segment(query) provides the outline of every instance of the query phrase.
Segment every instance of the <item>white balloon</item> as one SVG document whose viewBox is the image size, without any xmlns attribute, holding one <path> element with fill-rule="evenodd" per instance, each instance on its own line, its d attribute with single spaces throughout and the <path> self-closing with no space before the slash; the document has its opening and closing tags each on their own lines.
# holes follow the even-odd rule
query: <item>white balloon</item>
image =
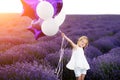
<svg viewBox="0 0 120 80">
<path fill-rule="evenodd" d="M 54 19 L 57 25 L 60 26 L 64 21 L 66 16 L 64 12 L 62 10 Z"/>
<path fill-rule="evenodd" d="M 39 17 L 45 20 L 49 18 L 52 18 L 54 14 L 54 9 L 52 5 L 51 3 L 50 5 L 50 3 L 46 1 L 43 1 L 39 3 L 36 8 L 36 12 Z"/>
<path fill-rule="evenodd" d="M 44 34 L 48 36 L 52 36 L 56 34 L 59 30 L 59 25 L 58 27 L 54 20 L 55 19 L 51 18 L 49 19 L 48 19 L 44 21 L 43 22 L 41 28 L 41 29 Z"/>
</svg>

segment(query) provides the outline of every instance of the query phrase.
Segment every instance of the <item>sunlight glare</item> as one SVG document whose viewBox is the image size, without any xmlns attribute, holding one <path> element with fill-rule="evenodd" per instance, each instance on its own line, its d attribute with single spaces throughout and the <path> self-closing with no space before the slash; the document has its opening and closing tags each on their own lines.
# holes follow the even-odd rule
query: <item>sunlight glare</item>
<svg viewBox="0 0 120 80">
<path fill-rule="evenodd" d="M 21 13 L 23 9 L 22 5 L 20 1 L 21 0 L 0 0 L 0 13 L 15 13 L 13 12 L 17 13 Z"/>
</svg>

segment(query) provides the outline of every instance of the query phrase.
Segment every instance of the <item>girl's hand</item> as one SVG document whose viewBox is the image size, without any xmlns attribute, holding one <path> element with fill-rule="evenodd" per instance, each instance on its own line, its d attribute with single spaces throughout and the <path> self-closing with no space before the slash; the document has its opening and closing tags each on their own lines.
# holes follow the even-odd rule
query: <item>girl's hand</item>
<svg viewBox="0 0 120 80">
<path fill-rule="evenodd" d="M 65 37 L 65 35 L 62 31 L 61 36 L 64 37 Z"/>
</svg>

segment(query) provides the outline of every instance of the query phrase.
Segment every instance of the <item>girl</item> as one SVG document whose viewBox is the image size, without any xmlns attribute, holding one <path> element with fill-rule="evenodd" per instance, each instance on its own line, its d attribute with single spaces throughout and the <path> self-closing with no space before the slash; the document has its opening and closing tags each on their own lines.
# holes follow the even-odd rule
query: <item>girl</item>
<svg viewBox="0 0 120 80">
<path fill-rule="evenodd" d="M 76 76 L 76 80 L 84 80 L 87 70 L 91 68 L 90 67 L 88 63 L 84 54 L 84 52 L 83 48 L 85 48 L 88 44 L 88 38 L 85 36 L 80 37 L 77 42 L 77 44 L 76 44 L 63 33 L 62 32 L 62 37 L 64 37 L 71 45 L 73 49 L 72 50 L 72 55 L 70 60 L 66 66 L 68 69 L 73 70 L 74 70 L 75 76 Z"/>
</svg>

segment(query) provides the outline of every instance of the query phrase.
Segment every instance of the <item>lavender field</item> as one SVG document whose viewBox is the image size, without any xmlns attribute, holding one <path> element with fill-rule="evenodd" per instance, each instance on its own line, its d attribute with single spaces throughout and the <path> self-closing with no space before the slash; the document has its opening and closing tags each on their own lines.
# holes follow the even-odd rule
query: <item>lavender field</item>
<svg viewBox="0 0 120 80">
<path fill-rule="evenodd" d="M 37 40 L 35 40 L 34 35 L 29 31 L 27 29 L 31 22 L 31 19 L 25 16 L 24 17 L 19 14 L 0 14 L 0 80 L 58 80 L 56 74 L 54 74 L 54 71 L 57 66 L 59 58 L 61 42 L 62 40 L 61 35 L 59 32 L 55 35 L 50 37 L 51 36 L 46 36 L 42 37 Z M 87 73 L 85 80 L 120 80 L 120 15 L 67 15 L 65 20 L 60 29 L 62 31 L 71 39 L 75 42 L 76 42 L 79 37 L 83 35 L 84 35 L 88 36 L 89 40 L 89 45 L 85 50 L 85 54 L 89 63 L 91 68 Z M 64 64 L 63 69 L 62 80 L 75 80 L 74 72 L 69 70 L 65 67 L 70 58 L 71 54 L 71 47 L 68 43 L 68 42 L 64 41 Z"/>
</svg>

